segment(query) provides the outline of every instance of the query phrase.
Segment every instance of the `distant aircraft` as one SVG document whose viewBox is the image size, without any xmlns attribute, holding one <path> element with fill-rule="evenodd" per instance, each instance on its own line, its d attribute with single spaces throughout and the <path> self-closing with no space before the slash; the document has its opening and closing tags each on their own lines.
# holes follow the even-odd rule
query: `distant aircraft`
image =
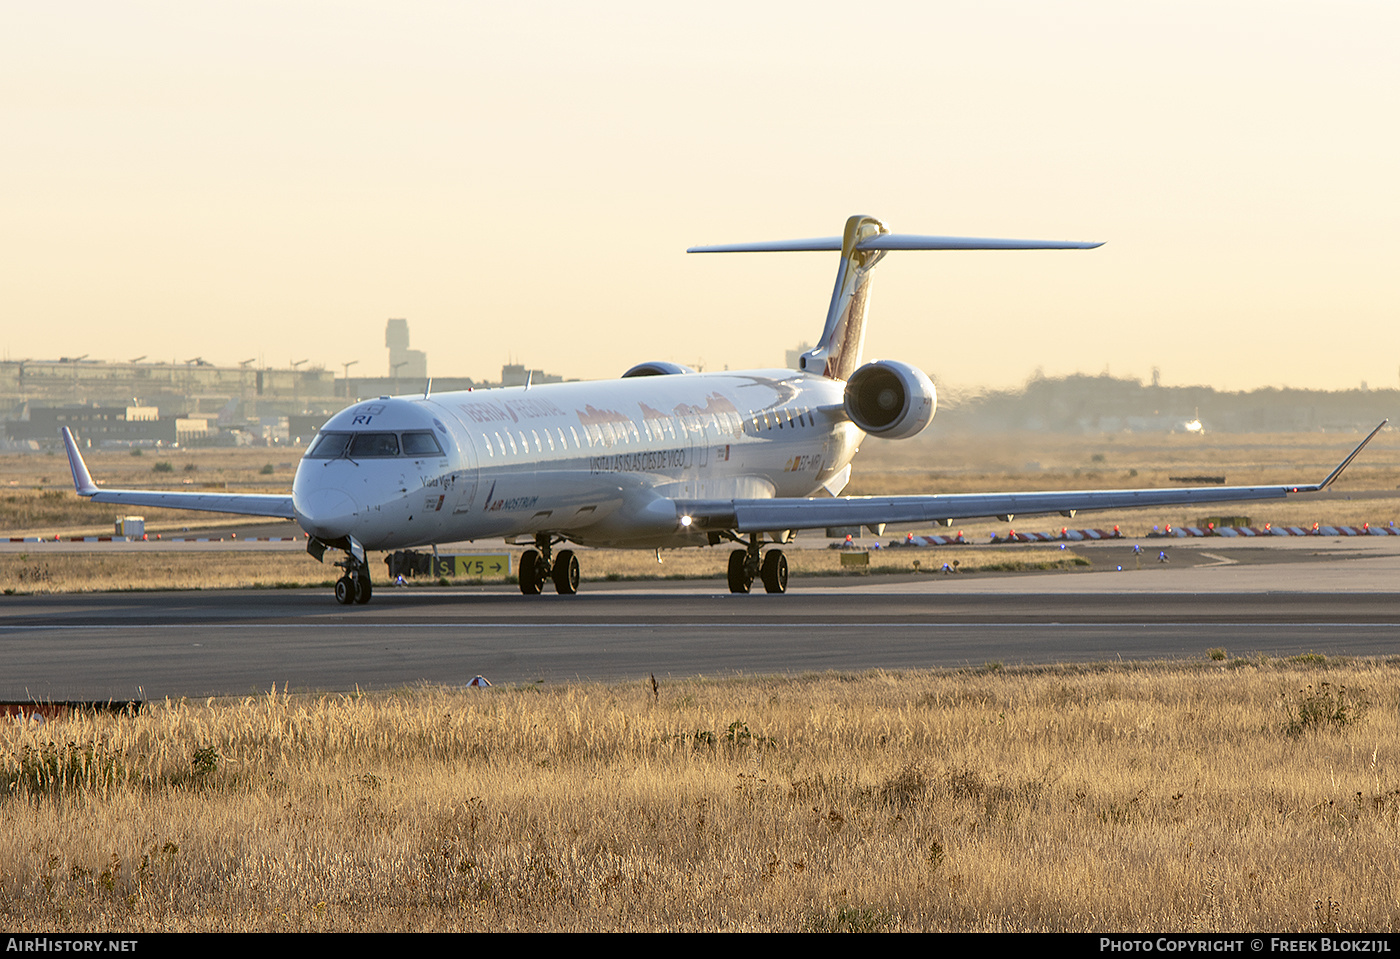
<svg viewBox="0 0 1400 959">
<path fill-rule="evenodd" d="M 328 419 L 300 461 L 290 496 L 100 489 L 93 481 L 68 428 L 62 430 L 77 492 L 95 502 L 280 517 L 298 521 L 317 560 L 331 549 L 344 551 L 335 597 L 344 604 L 369 602 L 372 590 L 366 552 L 499 537 L 531 546 L 518 561 L 520 592 L 537 595 L 551 579 L 559 595 L 577 592 L 579 556 L 561 544 L 645 549 L 734 544 L 728 559 L 729 591 L 747 594 L 757 579 L 770 594 L 786 592 L 789 566 L 781 548 L 797 530 L 836 526 L 927 525 L 983 517 L 1057 513 L 1068 517 L 1085 510 L 1267 499 L 1327 488 L 1380 427 L 1320 483 L 1277 486 L 862 497 L 841 497 L 862 438 L 904 439 L 920 433 L 933 419 L 937 395 L 928 375 L 893 359 L 862 362 L 870 270 L 890 251 L 1088 249 L 1102 244 L 894 234 L 872 216 L 853 216 L 840 237 L 694 247 L 692 253 L 812 251 L 840 252 L 839 267 L 822 337 L 800 360 L 799 368 L 703 374 L 670 362 L 639 363 L 616 380 L 390 397 L 355 403 Z"/>
</svg>

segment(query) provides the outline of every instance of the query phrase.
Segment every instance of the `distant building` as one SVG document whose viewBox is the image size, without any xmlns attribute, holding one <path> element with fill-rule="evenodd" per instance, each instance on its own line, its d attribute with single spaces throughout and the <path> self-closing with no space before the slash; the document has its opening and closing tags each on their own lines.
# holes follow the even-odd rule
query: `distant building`
<svg viewBox="0 0 1400 959">
<path fill-rule="evenodd" d="M 406 319 L 389 319 L 386 329 L 385 344 L 389 351 L 389 374 L 390 378 L 426 379 L 428 375 L 426 353 L 422 351 L 409 348 L 409 331 Z"/>
<path fill-rule="evenodd" d="M 520 364 L 507 364 L 502 367 L 501 387 L 506 387 L 543 384 L 564 382 L 563 377 L 556 374 L 549 374 L 537 369 L 528 369 Z"/>
<path fill-rule="evenodd" d="M 67 426 L 83 446 L 90 448 L 115 445 L 136 446 L 170 445 L 177 441 L 178 424 L 185 423 L 187 433 L 193 425 L 185 420 L 168 419 L 161 420 L 151 414 L 151 408 L 111 406 L 74 406 L 57 407 L 31 406 L 26 410 L 24 418 L 5 422 L 6 438 L 12 441 L 34 441 L 43 446 L 58 446 L 60 429 Z M 199 420 L 199 429 L 207 433 L 207 424 Z"/>
<path fill-rule="evenodd" d="M 287 440 L 294 444 L 308 444 L 328 418 L 325 414 L 303 414 L 287 416 Z"/>
<path fill-rule="evenodd" d="M 0 414 L 13 418 L 16 410 L 26 404 L 49 406 L 113 406 L 155 408 L 161 417 L 219 412 L 241 407 L 245 416 L 269 412 L 299 412 L 309 409 L 338 408 L 334 388 L 337 379 L 331 371 L 314 366 L 308 369 L 254 368 L 250 361 L 233 366 L 219 366 L 199 359 L 186 362 L 117 362 L 82 359 L 54 360 L 0 360 Z"/>
</svg>

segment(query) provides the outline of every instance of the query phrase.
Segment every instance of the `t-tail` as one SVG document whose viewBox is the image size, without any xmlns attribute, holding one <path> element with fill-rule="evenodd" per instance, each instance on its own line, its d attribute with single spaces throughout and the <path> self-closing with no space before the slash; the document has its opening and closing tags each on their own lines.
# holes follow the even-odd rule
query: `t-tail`
<svg viewBox="0 0 1400 959">
<path fill-rule="evenodd" d="M 881 235 L 889 235 L 889 229 L 877 219 L 867 216 L 853 216 L 848 219 L 842 240 L 841 259 L 823 333 L 817 345 L 799 358 L 799 370 L 821 371 L 828 378 L 847 381 L 860 364 L 864 346 L 866 313 L 869 301 L 869 273 L 885 254 L 885 250 L 857 248 L 860 242 Z"/>
<path fill-rule="evenodd" d="M 799 369 L 846 381 L 861 366 L 870 288 L 869 274 L 886 253 L 895 250 L 993 250 L 1090 249 L 1103 245 L 1098 243 L 893 234 L 878 218 L 858 214 L 847 219 L 843 236 L 692 247 L 687 253 L 840 251 L 841 257 L 823 332 L 818 344 L 800 357 Z"/>
</svg>

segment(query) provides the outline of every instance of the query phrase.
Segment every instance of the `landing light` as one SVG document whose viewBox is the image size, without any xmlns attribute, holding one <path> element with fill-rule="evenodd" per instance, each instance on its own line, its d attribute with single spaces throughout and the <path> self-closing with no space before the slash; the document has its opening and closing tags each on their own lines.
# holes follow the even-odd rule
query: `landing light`
<svg viewBox="0 0 1400 959">
<path fill-rule="evenodd" d="M 692 516 L 686 515 L 681 517 L 680 522 L 682 527 L 690 527 L 692 524 Z"/>
</svg>

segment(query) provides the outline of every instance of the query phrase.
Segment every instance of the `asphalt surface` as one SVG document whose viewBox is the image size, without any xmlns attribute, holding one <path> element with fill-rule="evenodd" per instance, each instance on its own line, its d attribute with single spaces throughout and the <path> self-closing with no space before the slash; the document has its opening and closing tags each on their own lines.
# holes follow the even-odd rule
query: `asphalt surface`
<svg viewBox="0 0 1400 959">
<path fill-rule="evenodd" d="M 719 581 L 584 584 L 577 597 L 524 597 L 509 586 L 397 589 L 380 585 L 368 607 L 340 607 L 326 589 L 120 593 L 0 597 L 0 700 L 84 700 L 263 694 L 271 688 L 332 691 L 391 688 L 426 683 L 460 685 L 479 675 L 496 684 L 838 671 L 1204 657 L 1214 647 L 1229 654 L 1400 656 L 1400 537 L 1309 538 L 1256 544 L 1216 540 L 1172 544 L 1168 563 L 1157 563 L 1159 543 L 1075 546 L 1094 560 L 1092 572 L 794 578 L 786 595 L 729 595 Z"/>
</svg>

